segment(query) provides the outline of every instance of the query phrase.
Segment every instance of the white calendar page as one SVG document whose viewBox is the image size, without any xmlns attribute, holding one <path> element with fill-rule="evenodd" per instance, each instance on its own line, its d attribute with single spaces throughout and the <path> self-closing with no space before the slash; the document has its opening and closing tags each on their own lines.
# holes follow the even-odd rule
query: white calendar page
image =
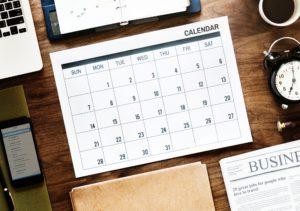
<svg viewBox="0 0 300 211">
<path fill-rule="evenodd" d="M 152 17 L 181 12 L 185 12 L 190 4 L 189 0 L 114 0 L 55 0 L 55 5 L 59 23 L 60 31 L 63 34 L 69 33 L 82 30 L 114 24 L 118 24 L 129 21 Z"/>
<path fill-rule="evenodd" d="M 76 177 L 84 176 L 152 162 L 200 152 L 244 143 L 252 141 L 236 62 L 227 17 L 209 20 L 153 32 L 72 49 L 50 54 L 72 158 Z"/>
</svg>

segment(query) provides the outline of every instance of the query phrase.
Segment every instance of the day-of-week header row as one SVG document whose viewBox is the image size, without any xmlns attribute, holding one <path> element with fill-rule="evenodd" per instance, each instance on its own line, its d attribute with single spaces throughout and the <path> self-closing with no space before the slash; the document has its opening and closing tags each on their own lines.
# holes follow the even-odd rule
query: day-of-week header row
<svg viewBox="0 0 300 211">
<path fill-rule="evenodd" d="M 205 50 L 213 48 L 222 46 L 221 38 L 218 37 L 213 38 L 197 42 L 193 42 L 180 45 L 167 47 L 152 51 L 151 50 L 140 53 L 115 58 L 106 60 L 101 60 L 101 57 L 99 62 L 95 62 L 88 64 L 70 68 L 64 70 L 64 77 L 67 78 L 76 77 L 80 75 L 93 73 L 101 71 L 105 71 L 111 69 L 115 69 L 137 64 L 143 63 L 175 56 L 190 53 L 196 52 L 200 50 Z"/>
</svg>

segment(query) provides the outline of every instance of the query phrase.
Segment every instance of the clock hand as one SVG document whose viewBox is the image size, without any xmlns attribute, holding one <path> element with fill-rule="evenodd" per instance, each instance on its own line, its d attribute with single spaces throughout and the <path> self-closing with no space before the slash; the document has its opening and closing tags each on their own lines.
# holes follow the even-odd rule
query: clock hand
<svg viewBox="0 0 300 211">
<path fill-rule="evenodd" d="M 289 92 L 289 94 L 290 96 L 293 89 L 294 83 L 295 85 L 296 79 L 294 77 L 292 80 L 292 87 L 291 85 Z"/>
<path fill-rule="evenodd" d="M 291 88 L 290 86 L 289 94 L 290 96 L 293 89 L 294 83 L 293 81 Z"/>
<path fill-rule="evenodd" d="M 297 81 L 296 80 L 294 71 L 294 67 L 292 67 L 293 78 L 293 82 Z"/>
<path fill-rule="evenodd" d="M 292 80 L 292 85 L 289 91 L 289 94 L 290 96 L 293 89 L 293 87 L 296 81 L 294 70 L 294 67 L 292 66 L 293 79 Z"/>
</svg>

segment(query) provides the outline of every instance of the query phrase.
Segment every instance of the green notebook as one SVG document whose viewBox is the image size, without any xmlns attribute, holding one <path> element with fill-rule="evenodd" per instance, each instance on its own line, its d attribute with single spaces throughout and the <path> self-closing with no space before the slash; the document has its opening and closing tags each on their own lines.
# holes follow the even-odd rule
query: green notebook
<svg viewBox="0 0 300 211">
<path fill-rule="evenodd" d="M 29 186 L 24 188 L 15 188 L 11 187 L 9 180 L 8 169 L 5 159 L 2 142 L 0 145 L 0 164 L 11 193 L 13 197 L 17 211 L 51 211 L 52 209 L 45 181 L 41 184 L 33 186 Z M 29 117 L 29 113 L 23 88 L 22 86 L 15 87 L 3 90 L 0 90 L 0 121 L 3 121 L 19 117 L 25 116 Z M 4 211 L 8 210 L 3 193 L 2 189 L 0 189 L 0 210 Z"/>
</svg>

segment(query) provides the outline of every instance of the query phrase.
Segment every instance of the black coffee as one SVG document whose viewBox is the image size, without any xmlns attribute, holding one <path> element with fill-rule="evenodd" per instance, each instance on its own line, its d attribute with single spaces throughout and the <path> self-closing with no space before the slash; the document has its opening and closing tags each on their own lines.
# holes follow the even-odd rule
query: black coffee
<svg viewBox="0 0 300 211">
<path fill-rule="evenodd" d="M 295 9 L 295 5 L 294 0 L 264 0 L 263 5 L 263 10 L 265 14 L 266 17 L 271 21 L 275 23 L 281 23 L 285 22 L 290 19 L 293 14 Z"/>
</svg>

